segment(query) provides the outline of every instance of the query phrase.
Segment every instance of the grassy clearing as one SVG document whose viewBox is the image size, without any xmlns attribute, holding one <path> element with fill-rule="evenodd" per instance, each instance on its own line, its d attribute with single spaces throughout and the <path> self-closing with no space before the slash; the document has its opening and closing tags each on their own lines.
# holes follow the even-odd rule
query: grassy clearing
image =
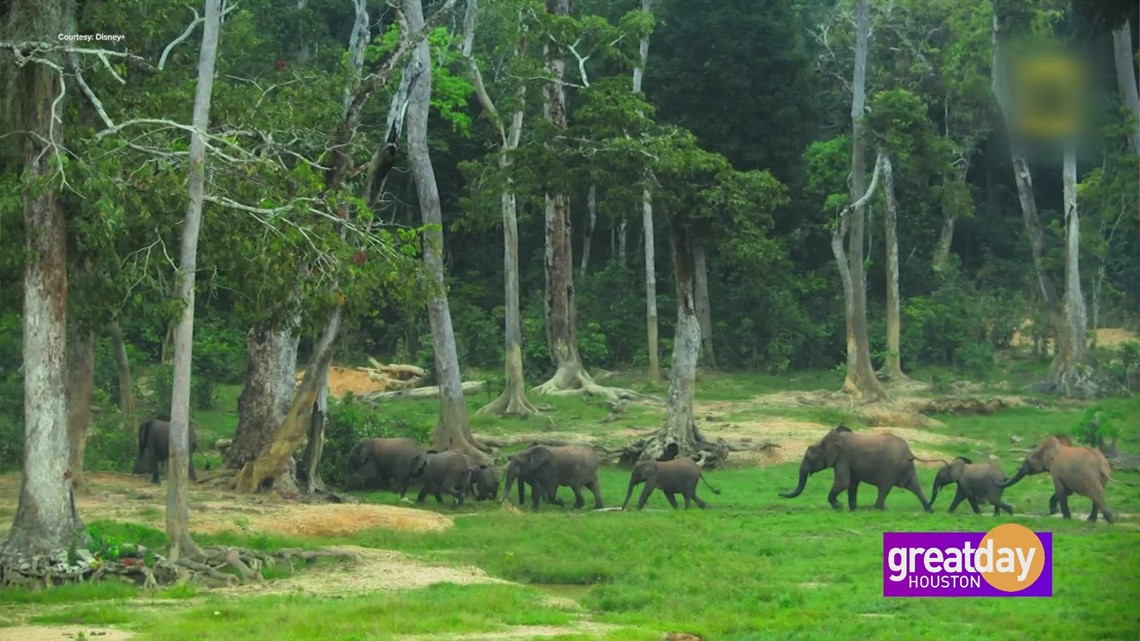
<svg viewBox="0 0 1140 641">
<path fill-rule="evenodd" d="M 151 598 L 144 603 L 130 585 L 69 586 L 60 590 L 0 593 L 0 619 L 125 626 L 146 639 L 254 640 L 264 638 L 270 629 L 275 639 L 397 639 L 412 635 L 449 635 L 504 632 L 515 626 L 565 626 L 565 639 L 657 640 L 666 631 L 687 631 L 712 639 L 897 639 L 930 638 L 1066 641 L 1071 638 L 1135 640 L 1140 634 L 1135 608 L 1140 595 L 1140 475 L 1117 471 L 1107 493 L 1110 507 L 1122 517 L 1119 525 L 1085 523 L 1088 499 L 1072 497 L 1073 521 L 1045 517 L 1052 485 L 1046 474 L 1030 477 L 1005 492 L 1015 516 L 974 515 L 966 505 L 948 515 L 949 496 L 941 498 L 934 514 L 924 514 L 913 494 L 893 489 L 884 512 L 870 510 L 876 492 L 864 486 L 858 512 L 834 511 L 825 503 L 832 473 L 816 474 L 798 499 L 781 499 L 776 493 L 796 485 L 796 464 L 725 470 L 706 475 L 722 494 L 698 486 L 712 510 L 673 511 L 658 493 L 643 512 L 585 512 L 545 507 L 537 514 L 508 511 L 490 503 L 437 505 L 431 497 L 422 507 L 454 517 L 455 528 L 431 534 L 378 530 L 338 538 L 310 539 L 228 533 L 196 536 L 199 543 L 239 545 L 260 549 L 345 544 L 396 550 L 436 565 L 472 565 L 520 585 L 435 585 L 430 588 L 347 597 L 259 596 L 238 599 L 221 592 L 173 588 L 157 596 L 170 602 L 158 618 Z M 984 531 L 1009 520 L 1054 533 L 1054 598 L 1044 599 L 886 599 L 882 597 L 882 531 Z M 1049 409 L 1021 408 L 990 416 L 937 416 L 947 426 L 930 432 L 971 439 L 928 446 L 949 457 L 961 454 L 980 461 L 993 454 L 1010 475 L 1024 456 L 1008 449 L 1027 447 L 1050 433 L 1069 433 L 1085 411 L 1080 405 Z M 609 409 L 580 399 L 549 398 L 558 431 L 603 435 L 627 427 L 653 427 L 653 410 L 634 407 L 620 422 L 601 423 Z M 1104 402 L 1122 432 L 1120 448 L 1139 452 L 1140 400 Z M 766 384 L 763 376 L 719 376 L 705 386 L 724 401 L 751 398 Z M 745 408 L 738 413 L 758 422 L 775 415 L 829 424 L 841 418 L 817 409 Z M 509 421 L 474 415 L 475 432 L 497 435 L 540 432 L 541 420 Z M 156 548 L 165 543 L 163 532 L 134 525 L 94 521 L 106 536 L 132 537 Z M 400 401 L 379 407 L 406 420 L 434 422 L 438 408 L 433 402 Z M 600 477 L 606 506 L 622 504 L 629 471 L 607 467 Z M 369 502 L 407 505 L 388 492 L 359 495 Z M 918 471 L 928 497 L 936 470 L 926 466 Z M 803 389 L 838 386 L 822 372 L 819 385 L 795 384 Z M 550 601 L 551 596 L 576 601 L 581 610 Z M 468 397 L 472 410 L 485 401 Z M 612 627 L 584 628 L 588 621 Z M 722 420 L 741 420 L 733 410 Z"/>
</svg>

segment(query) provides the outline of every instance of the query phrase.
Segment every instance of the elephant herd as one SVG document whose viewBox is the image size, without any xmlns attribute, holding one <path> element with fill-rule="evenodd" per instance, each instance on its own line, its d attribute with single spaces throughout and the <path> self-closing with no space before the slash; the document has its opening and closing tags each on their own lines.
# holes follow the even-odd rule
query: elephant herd
<svg viewBox="0 0 1140 641">
<path fill-rule="evenodd" d="M 1054 493 L 1050 499 L 1050 514 L 1055 514 L 1059 505 L 1063 518 L 1071 518 L 1067 497 L 1075 493 L 1089 498 L 1094 506 L 1087 520 L 1095 521 L 1099 511 L 1110 524 L 1115 520 L 1105 501 L 1105 488 L 1111 476 L 1108 461 L 1099 450 L 1087 447 L 1074 447 L 1065 436 L 1050 436 L 1040 445 L 1030 451 L 1014 477 L 1008 479 L 996 463 L 974 463 L 963 456 L 945 463 L 936 475 L 929 503 L 918 481 L 914 461 L 934 462 L 915 457 L 904 440 L 896 435 L 857 433 L 842 425 L 832 429 L 818 442 L 808 447 L 801 463 L 797 488 L 780 495 L 791 499 L 801 494 L 810 475 L 828 468 L 834 468 L 834 481 L 827 498 L 832 507 L 839 509 L 838 495 L 846 490 L 849 509 L 855 510 L 859 485 L 864 482 L 877 488 L 876 509 L 883 509 L 887 495 L 895 487 L 901 487 L 915 494 L 926 512 L 933 511 L 932 504 L 941 489 L 948 485 L 956 485 L 956 493 L 948 511 L 954 512 L 962 501 L 967 501 L 976 513 L 980 512 L 979 501 L 985 501 L 993 506 L 995 516 L 1004 511 L 1012 515 L 1013 507 L 1002 501 L 1002 492 L 1028 475 L 1050 472 L 1054 483 Z"/>
<path fill-rule="evenodd" d="M 357 443 L 350 453 L 346 489 L 388 488 L 404 497 L 410 483 L 419 480 L 421 487 L 417 502 L 423 502 L 430 493 L 442 504 L 444 494 L 453 495 L 460 506 L 468 496 L 477 500 L 498 499 L 501 475 L 498 469 L 477 463 L 466 455 L 456 451 L 423 451 L 413 440 L 405 438 L 367 438 Z M 598 473 L 601 461 L 592 448 L 584 446 L 548 446 L 536 444 L 513 455 L 507 464 L 503 500 L 507 500 L 516 485 L 519 505 L 526 504 L 526 487 L 530 486 L 532 510 L 538 511 L 541 501 L 562 507 L 566 503 L 556 495 L 559 487 L 570 486 L 575 498 L 574 508 L 583 508 L 586 503 L 584 488 L 593 496 L 595 510 L 603 508 Z M 631 476 L 625 503 L 629 503 L 633 490 L 641 484 L 645 485 L 638 502 L 641 510 L 654 490 L 661 489 L 673 507 L 677 507 L 676 495 L 682 495 L 687 509 L 693 501 L 702 509 L 708 506 L 696 493 L 697 481 L 704 479 L 700 467 L 689 458 L 674 459 L 675 447 L 671 455 L 637 464 Z M 720 492 L 704 481 L 715 494 Z"/>
<path fill-rule="evenodd" d="M 890 433 L 857 433 L 840 424 L 806 449 L 799 470 L 797 488 L 779 495 L 793 499 L 804 491 L 808 477 L 831 467 L 835 476 L 827 499 L 833 508 L 840 509 L 838 495 L 846 491 L 848 507 L 856 510 L 858 490 L 862 483 L 877 488 L 876 509 L 883 509 L 889 492 L 897 486 L 913 493 L 928 513 L 942 488 L 954 484 L 957 490 L 948 510 L 952 513 L 965 500 L 977 514 L 981 500 L 992 506 L 995 516 L 1014 509 L 1002 500 L 1003 491 L 1028 475 L 1050 472 L 1055 490 L 1049 501 L 1049 513 L 1071 518 L 1068 497 L 1075 493 L 1091 499 L 1092 509 L 1087 520 L 1095 521 L 1099 513 L 1111 524 L 1115 520 L 1105 501 L 1105 488 L 1111 476 L 1108 461 L 1098 449 L 1073 446 L 1065 436 L 1051 436 L 1030 451 L 1012 479 L 995 463 L 974 463 L 963 456 L 946 463 L 936 474 L 929 503 L 919 482 L 914 461 L 934 462 L 916 458 L 904 439 Z M 478 463 L 460 451 L 425 451 L 409 438 L 367 438 L 357 443 L 349 454 L 346 489 L 388 488 L 404 497 L 411 482 L 418 481 L 421 488 L 416 501 L 423 502 L 430 493 L 442 504 L 444 494 L 452 495 L 461 506 L 468 496 L 476 500 L 498 500 L 501 477 L 499 469 Z M 537 511 L 541 502 L 564 506 L 556 491 L 566 485 L 574 492 L 575 508 L 585 507 L 584 488 L 592 493 L 595 509 L 603 508 L 598 473 L 601 461 L 590 446 L 548 446 L 535 444 L 513 455 L 507 464 L 503 501 L 507 500 L 516 483 L 520 506 L 526 503 L 525 486 L 530 486 L 532 510 Z M 661 490 L 673 508 L 679 507 L 675 495 L 681 495 L 687 510 L 692 502 L 702 509 L 708 504 L 696 495 L 699 480 L 715 494 L 721 493 L 704 479 L 701 468 L 690 458 L 677 456 L 677 447 L 672 443 L 661 457 L 637 462 L 631 474 L 623 507 L 627 507 L 637 486 L 645 484 L 636 506 L 641 510 L 655 490 Z M 151 420 L 139 426 L 135 474 L 150 471 L 153 483 L 159 483 L 159 464 L 168 458 L 169 421 Z M 190 427 L 190 453 L 200 452 L 193 423 Z M 196 478 L 192 460 L 189 471 L 191 479 Z"/>
</svg>

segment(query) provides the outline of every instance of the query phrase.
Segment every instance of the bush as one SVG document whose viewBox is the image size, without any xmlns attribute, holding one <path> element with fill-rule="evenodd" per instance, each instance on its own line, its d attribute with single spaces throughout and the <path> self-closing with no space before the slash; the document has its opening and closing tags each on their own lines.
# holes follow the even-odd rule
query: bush
<svg viewBox="0 0 1140 641">
<path fill-rule="evenodd" d="M 416 425 L 408 421 L 384 415 L 375 408 L 350 395 L 339 400 L 331 399 L 325 429 L 325 441 L 320 468 L 321 477 L 327 484 L 343 486 L 346 479 L 349 453 L 356 443 L 365 438 L 386 438 L 403 437 L 410 438 L 422 444 L 430 440 L 432 425 Z"/>
<path fill-rule="evenodd" d="M 137 456 L 138 445 L 137 434 L 137 424 L 126 424 L 124 415 L 117 411 L 113 411 L 93 417 L 88 433 L 84 464 L 84 468 L 89 471 L 131 472 Z"/>
<path fill-rule="evenodd" d="M 1082 416 L 1079 422 L 1073 429 L 1071 434 L 1078 443 L 1098 448 L 1103 449 L 1106 443 L 1111 443 L 1120 436 L 1120 430 L 1111 419 L 1120 417 L 1116 412 L 1105 412 L 1099 405 L 1088 408 Z"/>
<path fill-rule="evenodd" d="M 987 344 L 977 343 L 956 347 L 954 354 L 955 365 L 958 370 L 966 375 L 979 380 L 985 380 L 994 363 L 994 350 Z"/>
</svg>

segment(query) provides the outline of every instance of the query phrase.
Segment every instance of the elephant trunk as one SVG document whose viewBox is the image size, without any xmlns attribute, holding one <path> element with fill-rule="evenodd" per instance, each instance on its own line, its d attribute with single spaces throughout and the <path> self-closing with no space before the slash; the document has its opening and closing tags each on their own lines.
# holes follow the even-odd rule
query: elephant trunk
<svg viewBox="0 0 1140 641">
<path fill-rule="evenodd" d="M 805 488 L 807 479 L 809 475 L 808 471 L 804 465 L 801 465 L 797 487 L 792 492 L 781 492 L 780 495 L 785 498 L 794 498 L 799 496 Z"/>
<path fill-rule="evenodd" d="M 929 503 L 932 507 L 938 495 L 938 493 L 944 484 L 940 483 L 938 479 L 936 479 L 933 485 L 930 499 Z"/>
<path fill-rule="evenodd" d="M 630 500 L 635 487 L 639 484 L 635 473 L 631 478 L 629 484 L 626 497 L 624 502 L 622 506 L 622 510 L 625 510 Z"/>
<path fill-rule="evenodd" d="M 1023 464 L 1013 478 L 1010 478 L 999 484 L 1001 488 L 1006 488 L 1015 484 L 1023 478 L 1028 473 L 1028 465 Z"/>
<path fill-rule="evenodd" d="M 509 466 L 507 472 L 505 486 L 504 485 L 503 501 L 505 502 L 509 501 L 510 493 L 512 487 L 516 479 L 515 471 L 513 466 Z M 520 490 L 522 484 L 520 480 Z"/>
</svg>

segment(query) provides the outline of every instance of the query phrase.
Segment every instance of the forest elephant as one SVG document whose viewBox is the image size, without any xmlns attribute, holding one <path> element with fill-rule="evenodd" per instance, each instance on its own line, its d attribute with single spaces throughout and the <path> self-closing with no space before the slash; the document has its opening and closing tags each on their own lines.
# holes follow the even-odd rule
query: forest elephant
<svg viewBox="0 0 1140 641">
<path fill-rule="evenodd" d="M 1050 500 L 1050 514 L 1055 513 L 1058 502 L 1064 519 L 1072 518 L 1068 503 L 1068 496 L 1075 493 L 1088 497 L 1093 502 L 1088 521 L 1095 521 L 1099 511 L 1109 523 L 1114 523 L 1114 516 L 1107 506 L 1105 498 L 1105 488 L 1110 478 L 1110 468 L 1107 460 L 1101 452 L 1095 448 L 1066 445 L 1057 436 L 1050 436 L 1039 446 L 1030 451 L 1015 476 L 1003 483 L 1002 487 L 1010 487 L 1026 476 L 1049 471 L 1054 481 L 1054 494 Z"/>
<path fill-rule="evenodd" d="M 405 497 L 409 483 L 414 480 L 425 460 L 426 454 L 414 440 L 407 438 L 369 438 L 360 440 L 349 453 L 346 490 L 375 488 L 390 489 L 398 493 L 401 498 Z"/>
<path fill-rule="evenodd" d="M 167 461 L 169 457 L 169 444 L 170 422 L 155 419 L 140 424 L 138 431 L 138 452 L 132 474 L 140 474 L 149 469 L 152 477 L 152 483 L 158 484 L 160 481 L 159 464 Z M 195 423 L 189 422 L 189 479 L 196 481 L 196 474 L 193 463 L 193 455 L 196 451 L 203 456 L 205 469 L 210 470 L 209 460 L 205 458 L 205 454 L 199 450 Z"/>
<path fill-rule="evenodd" d="M 1013 515 L 1013 508 L 1002 500 L 1003 487 L 1006 477 L 1000 467 L 994 463 L 982 463 L 976 464 L 964 457 L 957 457 L 938 470 L 932 489 L 930 504 L 934 503 L 940 490 L 947 485 L 956 484 L 956 494 L 948 510 L 952 514 L 963 500 L 968 501 L 975 513 L 980 513 L 978 502 L 983 499 L 993 506 L 995 517 L 1004 509 L 1008 514 Z"/>
<path fill-rule="evenodd" d="M 493 500 L 497 499 L 500 482 L 500 473 L 498 469 L 484 465 L 480 465 L 478 470 L 474 471 L 472 482 L 470 486 L 469 494 L 477 501 L 489 500 Z"/>
<path fill-rule="evenodd" d="M 637 463 L 632 471 L 626 497 L 622 509 L 626 508 L 636 486 L 645 482 L 645 486 L 638 500 L 637 509 L 642 509 L 655 489 L 660 489 L 674 509 L 679 507 L 674 495 L 681 494 L 684 498 L 685 508 L 689 509 L 691 500 L 702 509 L 706 509 L 708 504 L 696 495 L 698 479 L 703 481 L 713 493 L 719 495 L 720 491 L 707 482 L 704 478 L 701 469 L 691 458 L 684 458 L 664 460 L 648 460 Z"/>
<path fill-rule="evenodd" d="M 885 499 L 893 487 L 901 487 L 915 494 L 926 512 L 934 511 L 926 499 L 917 477 L 914 461 L 916 460 L 905 440 L 893 434 L 881 433 L 855 433 L 842 424 L 831 430 L 818 442 L 808 447 L 801 462 L 798 485 L 793 491 L 779 493 L 786 498 L 798 497 L 804 490 L 808 476 L 828 468 L 834 468 L 834 481 L 827 500 L 836 510 L 841 507 L 837 497 L 843 491 L 847 492 L 849 510 L 855 510 L 857 506 L 857 493 L 860 482 L 877 487 L 879 493 L 874 507 L 880 510 L 885 508 Z"/>
<path fill-rule="evenodd" d="M 439 503 L 443 503 L 442 494 L 446 493 L 456 497 L 458 505 L 462 506 L 474 476 L 480 468 L 469 456 L 454 450 L 439 452 L 428 450 L 421 462 L 416 475 L 421 479 L 421 488 L 416 502 L 423 503 L 427 494 L 433 494 Z"/>
<path fill-rule="evenodd" d="M 513 484 L 518 481 L 518 498 L 520 506 L 526 503 L 525 485 L 531 485 L 532 510 L 537 511 L 540 501 L 544 499 L 562 506 L 563 503 L 554 497 L 558 484 L 558 466 L 551 448 L 540 445 L 536 445 L 521 451 L 512 456 L 508 465 L 503 497 L 502 501 L 508 501 Z"/>
</svg>

